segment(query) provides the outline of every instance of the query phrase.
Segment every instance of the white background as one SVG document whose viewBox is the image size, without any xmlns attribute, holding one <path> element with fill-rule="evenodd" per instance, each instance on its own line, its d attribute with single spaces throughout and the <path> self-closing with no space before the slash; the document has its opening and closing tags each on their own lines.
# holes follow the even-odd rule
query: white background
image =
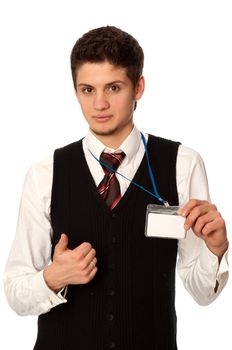
<svg viewBox="0 0 232 350">
<path fill-rule="evenodd" d="M 24 176 L 31 164 L 52 153 L 55 148 L 76 140 L 85 135 L 87 128 L 74 95 L 69 66 L 69 55 L 74 42 L 87 30 L 107 24 L 119 26 L 136 37 L 145 51 L 145 65 L 146 91 L 135 114 L 135 121 L 140 130 L 176 140 L 200 152 L 206 164 L 212 201 L 216 203 L 227 222 L 229 236 L 232 231 L 231 217 L 232 181 L 231 132 L 230 121 L 232 114 L 232 6 L 230 0 L 189 0 L 132 1 L 120 0 L 115 1 L 23 0 L 0 0 L 0 116 L 1 120 L 0 135 L 0 156 L 1 170 L 0 189 L 1 237 L 0 252 L 1 276 L 15 231 L 19 203 Z M 231 328 L 232 320 L 232 287 L 230 281 L 220 297 L 209 307 L 199 307 L 186 292 L 178 279 L 177 285 L 178 340 L 179 350 L 211 349 L 232 350 Z M 32 350 L 36 334 L 36 317 L 19 317 L 8 307 L 1 287 L 0 294 L 1 309 L 0 314 L 1 329 L 0 348 L 6 350 Z"/>
</svg>

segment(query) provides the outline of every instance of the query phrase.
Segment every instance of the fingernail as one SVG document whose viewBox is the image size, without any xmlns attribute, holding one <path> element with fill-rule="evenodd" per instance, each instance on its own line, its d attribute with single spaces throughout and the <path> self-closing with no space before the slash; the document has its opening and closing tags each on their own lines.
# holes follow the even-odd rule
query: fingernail
<svg viewBox="0 0 232 350">
<path fill-rule="evenodd" d="M 178 215 L 182 215 L 182 208 L 179 208 L 177 211 L 177 213 Z"/>
</svg>

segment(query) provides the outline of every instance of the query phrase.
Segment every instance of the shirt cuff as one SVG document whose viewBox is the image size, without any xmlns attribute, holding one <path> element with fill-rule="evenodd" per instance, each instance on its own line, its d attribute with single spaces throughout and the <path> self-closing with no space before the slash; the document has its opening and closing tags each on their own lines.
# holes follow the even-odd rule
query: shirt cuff
<svg viewBox="0 0 232 350">
<path fill-rule="evenodd" d="M 223 287 L 227 281 L 229 268 L 228 259 L 228 250 L 225 252 L 220 262 L 220 264 L 217 256 L 211 252 L 205 243 L 202 246 L 202 248 L 200 256 L 200 264 L 202 269 L 210 272 L 213 279 L 214 278 L 219 284 L 219 285 L 223 284 Z"/>
<path fill-rule="evenodd" d="M 62 295 L 62 290 L 58 293 L 57 294 L 50 289 L 47 285 L 44 279 L 43 273 L 43 269 L 42 271 L 40 271 L 32 281 L 31 290 L 33 292 L 37 291 L 35 297 L 38 303 L 40 303 L 41 307 L 41 313 L 45 313 L 49 311 L 54 307 L 63 303 L 66 303 L 67 301 Z"/>
</svg>

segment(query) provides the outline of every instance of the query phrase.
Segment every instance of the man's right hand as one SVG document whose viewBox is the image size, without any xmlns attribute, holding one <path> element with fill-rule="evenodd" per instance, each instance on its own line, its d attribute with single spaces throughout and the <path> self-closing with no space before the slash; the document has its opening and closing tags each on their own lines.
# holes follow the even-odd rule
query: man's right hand
<svg viewBox="0 0 232 350">
<path fill-rule="evenodd" d="M 52 263 L 44 269 L 44 279 L 49 288 L 53 290 L 56 293 L 66 286 L 70 284 L 85 284 L 91 281 L 94 277 L 97 271 L 96 263 L 97 263 L 96 255 L 96 251 L 92 247 L 90 243 L 83 243 L 72 250 L 68 249 L 68 236 L 63 233 L 59 241 L 55 247 Z"/>
</svg>

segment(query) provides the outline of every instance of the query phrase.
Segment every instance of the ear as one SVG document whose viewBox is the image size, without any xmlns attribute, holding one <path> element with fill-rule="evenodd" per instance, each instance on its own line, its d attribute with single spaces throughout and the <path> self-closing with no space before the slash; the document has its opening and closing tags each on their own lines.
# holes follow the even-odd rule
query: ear
<svg viewBox="0 0 232 350">
<path fill-rule="evenodd" d="M 141 76 L 138 81 L 135 87 L 135 89 L 134 100 L 137 101 L 142 97 L 145 87 L 145 80 L 143 76 Z"/>
</svg>

